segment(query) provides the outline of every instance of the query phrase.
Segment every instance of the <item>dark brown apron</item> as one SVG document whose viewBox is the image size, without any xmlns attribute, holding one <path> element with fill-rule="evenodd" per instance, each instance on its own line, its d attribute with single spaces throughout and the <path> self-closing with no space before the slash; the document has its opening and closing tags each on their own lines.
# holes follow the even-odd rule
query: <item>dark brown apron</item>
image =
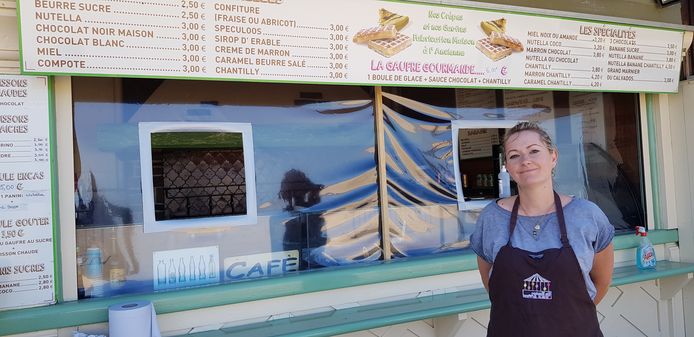
<svg viewBox="0 0 694 337">
<path fill-rule="evenodd" d="M 489 292 L 492 305 L 487 337 L 602 337 L 597 318 L 595 306 L 588 293 L 581 269 L 575 254 L 569 243 L 561 201 L 556 191 L 554 195 L 557 215 L 560 227 L 562 247 L 549 249 L 538 252 L 529 252 L 511 246 L 511 237 L 516 226 L 520 197 L 516 198 L 510 221 L 510 231 L 508 243 L 500 249 L 494 262 L 489 284 Z"/>
</svg>

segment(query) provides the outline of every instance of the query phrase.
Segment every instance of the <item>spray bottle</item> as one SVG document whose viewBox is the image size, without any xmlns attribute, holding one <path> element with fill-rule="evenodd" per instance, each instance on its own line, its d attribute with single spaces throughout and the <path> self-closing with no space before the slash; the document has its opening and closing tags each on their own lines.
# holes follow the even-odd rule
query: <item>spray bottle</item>
<svg viewBox="0 0 694 337">
<path fill-rule="evenodd" d="M 656 266 L 656 259 L 654 247 L 648 238 L 647 233 L 645 227 L 639 226 L 636 227 L 637 233 L 636 233 L 640 238 L 640 242 L 638 246 L 636 252 L 636 261 L 638 269 L 654 269 Z"/>
</svg>

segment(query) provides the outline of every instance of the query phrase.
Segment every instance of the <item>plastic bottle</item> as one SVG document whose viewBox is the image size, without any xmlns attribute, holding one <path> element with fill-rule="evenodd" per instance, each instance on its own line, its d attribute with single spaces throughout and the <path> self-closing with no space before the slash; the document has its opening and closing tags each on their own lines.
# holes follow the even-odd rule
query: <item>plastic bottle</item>
<svg viewBox="0 0 694 337">
<path fill-rule="evenodd" d="M 85 279 L 85 287 L 91 288 L 87 296 L 94 297 L 104 297 L 104 285 L 103 272 L 101 258 L 101 249 L 97 247 L 88 247 L 86 254 L 86 264 L 84 273 Z"/>
<path fill-rule="evenodd" d="M 117 238 L 115 230 L 115 226 L 112 231 L 111 242 L 111 254 L 108 260 L 109 278 L 110 290 L 117 290 L 121 288 L 125 285 L 126 281 L 126 269 L 125 265 L 124 260 L 117 244 Z"/>
<path fill-rule="evenodd" d="M 636 251 L 636 264 L 639 269 L 654 269 L 656 266 L 656 258 L 655 251 L 650 241 L 647 237 L 647 233 L 645 227 L 637 226 L 637 235 L 641 236 L 639 246 Z"/>
<path fill-rule="evenodd" d="M 501 170 L 498 175 L 499 197 L 502 198 L 510 197 L 511 195 L 510 184 L 510 176 L 506 169 L 505 165 L 502 165 Z"/>
</svg>

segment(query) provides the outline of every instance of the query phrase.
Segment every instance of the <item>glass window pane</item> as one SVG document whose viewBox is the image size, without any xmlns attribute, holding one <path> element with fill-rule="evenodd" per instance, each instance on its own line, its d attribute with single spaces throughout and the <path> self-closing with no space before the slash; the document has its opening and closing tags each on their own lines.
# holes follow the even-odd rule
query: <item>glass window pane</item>
<svg viewBox="0 0 694 337">
<path fill-rule="evenodd" d="M 395 255 L 400 257 L 432 254 L 466 247 L 480 210 L 499 195 L 498 175 L 503 157 L 500 144 L 506 129 L 521 120 L 538 121 L 553 138 L 559 150 L 559 162 L 554 179 L 556 191 L 591 200 L 603 209 L 617 230 L 629 231 L 645 223 L 645 208 L 638 111 L 638 96 L 634 94 L 503 90 L 411 88 L 384 87 L 383 99 L 386 130 L 387 173 L 391 240 Z"/>
<path fill-rule="evenodd" d="M 376 171 L 373 108 L 373 89 L 363 87 L 107 78 L 73 78 L 75 150 L 75 201 L 80 270 L 81 297 L 94 297 L 172 289 L 277 276 L 287 272 L 345 265 L 381 259 L 381 246 Z M 151 122 L 208 124 L 245 123 L 252 125 L 258 224 L 187 229 L 158 233 L 144 233 L 138 125 Z M 157 217 L 171 221 L 187 221 L 248 213 L 242 206 L 244 177 L 238 174 L 249 164 L 239 159 L 249 148 L 235 146 L 238 135 L 233 133 L 168 133 L 155 134 L 149 150 L 153 157 L 152 173 L 156 196 Z"/>
</svg>

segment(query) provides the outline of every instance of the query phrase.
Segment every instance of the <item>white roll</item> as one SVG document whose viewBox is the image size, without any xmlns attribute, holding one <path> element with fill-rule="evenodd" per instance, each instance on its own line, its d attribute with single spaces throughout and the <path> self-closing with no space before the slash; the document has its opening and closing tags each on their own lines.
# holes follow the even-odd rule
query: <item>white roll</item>
<svg viewBox="0 0 694 337">
<path fill-rule="evenodd" d="M 160 337 L 160 333 L 156 317 L 156 313 L 151 302 L 147 301 L 137 301 L 133 302 L 112 305 L 108 307 L 109 318 L 109 337 Z"/>
</svg>

